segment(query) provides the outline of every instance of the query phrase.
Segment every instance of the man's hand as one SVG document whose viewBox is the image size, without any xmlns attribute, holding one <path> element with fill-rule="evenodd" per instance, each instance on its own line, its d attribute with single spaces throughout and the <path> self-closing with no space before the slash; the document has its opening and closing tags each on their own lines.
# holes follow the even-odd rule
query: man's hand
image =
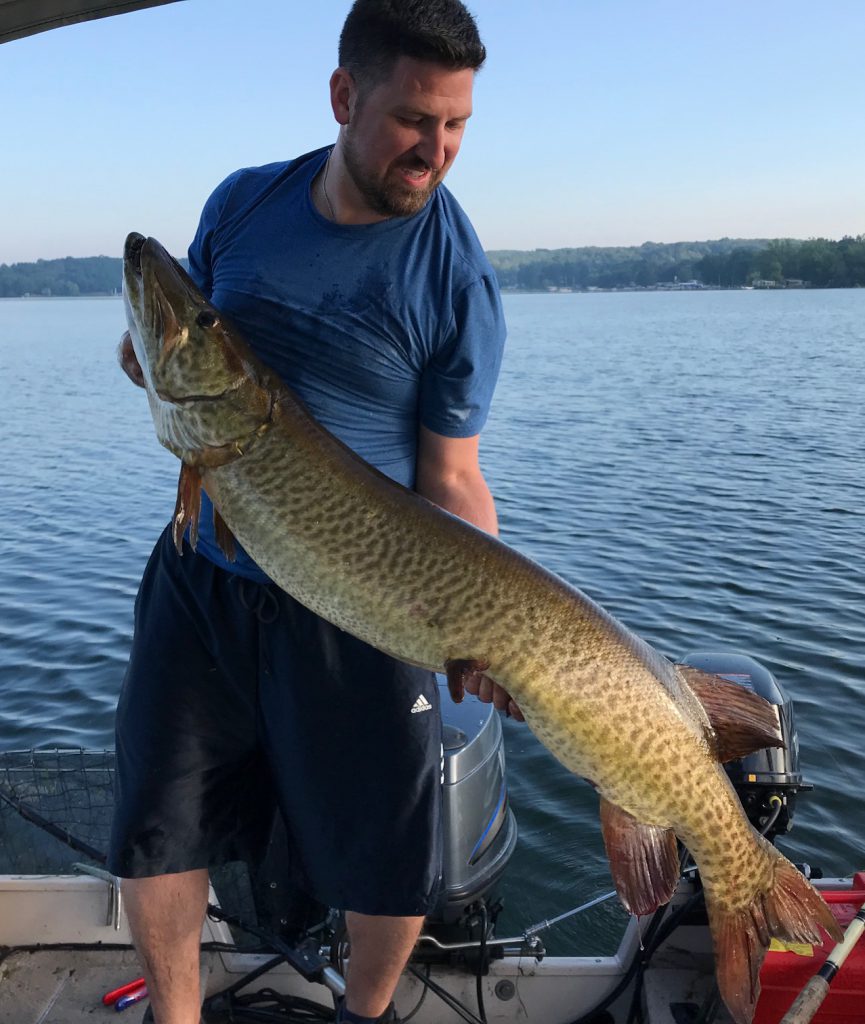
<svg viewBox="0 0 865 1024">
<path fill-rule="evenodd" d="M 464 683 L 466 692 L 470 693 L 478 697 L 484 703 L 492 702 L 497 709 L 506 713 L 508 717 L 520 722 L 526 721 L 517 704 L 505 689 L 488 677 L 482 674 L 473 674 L 466 677 Z"/>
<path fill-rule="evenodd" d="M 117 352 L 118 361 L 122 369 L 133 383 L 140 387 L 145 388 L 145 381 L 142 369 L 136 357 L 130 335 L 127 330 L 122 337 Z"/>
</svg>

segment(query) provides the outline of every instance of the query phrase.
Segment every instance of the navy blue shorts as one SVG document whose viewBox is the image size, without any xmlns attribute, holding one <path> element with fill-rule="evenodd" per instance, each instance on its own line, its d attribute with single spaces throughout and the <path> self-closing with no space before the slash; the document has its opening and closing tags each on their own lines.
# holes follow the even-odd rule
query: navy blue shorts
<svg viewBox="0 0 865 1024">
<path fill-rule="evenodd" d="M 435 903 L 441 864 L 441 730 L 438 687 L 433 673 L 398 662 L 323 621 L 272 584 L 262 585 L 225 571 L 186 547 L 179 557 L 166 530 L 148 562 L 136 602 L 134 639 L 117 711 L 116 732 L 117 793 L 109 859 L 109 870 L 122 877 L 143 877 L 203 868 L 237 858 L 255 861 L 267 844 L 276 801 L 285 819 L 294 870 L 304 891 L 325 905 L 370 914 L 405 916 L 426 914 Z"/>
</svg>

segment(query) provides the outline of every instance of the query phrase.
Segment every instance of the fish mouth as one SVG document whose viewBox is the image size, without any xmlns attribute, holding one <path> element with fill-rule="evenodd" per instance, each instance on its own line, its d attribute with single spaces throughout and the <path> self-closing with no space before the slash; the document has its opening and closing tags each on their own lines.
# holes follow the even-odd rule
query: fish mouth
<svg viewBox="0 0 865 1024">
<path fill-rule="evenodd" d="M 142 271 L 141 258 L 141 254 L 146 240 L 145 236 L 135 232 L 131 232 L 128 236 L 125 242 L 124 249 L 124 261 L 127 267 L 133 271 L 137 276 L 141 276 Z"/>
<path fill-rule="evenodd" d="M 124 292 L 128 301 L 128 311 L 138 328 L 133 334 L 139 334 L 141 352 L 136 351 L 139 362 L 150 367 L 151 375 L 158 372 L 159 365 L 165 362 L 174 348 L 186 339 L 176 310 L 183 310 L 185 297 L 181 269 L 157 241 L 133 231 L 125 239 L 123 254 L 123 272 Z M 159 393 L 154 381 L 154 390 Z"/>
<path fill-rule="evenodd" d="M 155 240 L 134 231 L 127 236 L 124 246 L 124 285 L 136 319 L 143 325 L 149 325 L 152 335 L 161 339 L 161 349 L 163 356 L 186 336 L 181 329 L 181 321 L 189 305 L 188 298 L 195 287 L 179 263 Z"/>
<path fill-rule="evenodd" d="M 217 402 L 224 399 L 237 390 L 237 385 L 232 384 L 219 393 L 207 394 L 195 394 L 179 396 L 175 396 L 166 391 L 158 391 L 157 394 L 163 400 L 182 407 Z"/>
<path fill-rule="evenodd" d="M 163 247 L 156 239 L 147 237 L 137 232 L 132 232 L 127 237 L 124 244 L 123 258 L 125 274 L 141 281 L 144 277 L 153 278 L 160 283 L 164 291 L 171 287 L 172 277 L 178 281 L 178 293 L 185 287 L 195 287 L 182 267 Z"/>
</svg>

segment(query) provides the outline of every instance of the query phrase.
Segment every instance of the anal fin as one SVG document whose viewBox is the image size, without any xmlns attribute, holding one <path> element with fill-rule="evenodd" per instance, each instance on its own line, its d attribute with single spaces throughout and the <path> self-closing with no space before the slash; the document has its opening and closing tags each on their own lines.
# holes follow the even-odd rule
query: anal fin
<svg viewBox="0 0 865 1024">
<path fill-rule="evenodd" d="M 630 913 L 640 915 L 651 913 L 671 899 L 679 879 L 680 869 L 676 837 L 672 829 L 643 823 L 602 796 L 600 806 L 601 827 L 611 872 L 620 900 Z"/>
<path fill-rule="evenodd" d="M 184 534 L 189 526 L 189 542 L 194 551 L 197 545 L 201 498 L 201 474 L 197 468 L 184 462 L 181 466 L 178 484 L 176 504 L 172 524 L 172 537 L 178 553 L 182 554 L 182 545 Z"/>
<path fill-rule="evenodd" d="M 725 763 L 767 747 L 784 747 L 777 712 L 774 706 L 752 690 L 731 681 L 686 665 L 677 665 L 676 667 L 702 704 L 715 732 L 714 745 L 719 761 Z"/>
<path fill-rule="evenodd" d="M 461 703 L 464 696 L 466 680 L 483 674 L 489 667 L 489 662 L 485 661 L 468 659 L 453 659 L 446 662 L 445 667 L 449 692 L 454 703 Z"/>
</svg>

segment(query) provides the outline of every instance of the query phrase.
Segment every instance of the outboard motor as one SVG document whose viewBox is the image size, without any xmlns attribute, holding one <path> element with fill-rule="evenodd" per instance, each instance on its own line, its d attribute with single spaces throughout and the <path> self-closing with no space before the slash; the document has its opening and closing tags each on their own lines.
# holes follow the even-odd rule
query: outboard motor
<svg viewBox="0 0 865 1024">
<path fill-rule="evenodd" d="M 771 841 L 790 830 L 798 792 L 814 788 L 804 782 L 799 769 L 799 749 L 792 702 L 769 670 L 750 656 L 732 652 L 691 652 L 681 659 L 682 663 L 729 680 L 754 691 L 774 706 L 785 748 L 763 748 L 724 766 L 752 825 L 760 832 L 767 828 L 766 837 Z M 779 811 L 774 796 L 782 800 Z"/>
<path fill-rule="evenodd" d="M 467 694 L 461 704 L 455 704 L 449 696 L 446 683 L 440 680 L 444 754 L 443 767 L 443 870 L 442 891 L 437 905 L 430 918 L 448 924 L 455 922 L 467 907 L 489 891 L 502 874 L 514 850 L 517 839 L 516 820 L 509 805 L 505 769 L 504 743 L 500 719 L 493 707 Z"/>
</svg>

